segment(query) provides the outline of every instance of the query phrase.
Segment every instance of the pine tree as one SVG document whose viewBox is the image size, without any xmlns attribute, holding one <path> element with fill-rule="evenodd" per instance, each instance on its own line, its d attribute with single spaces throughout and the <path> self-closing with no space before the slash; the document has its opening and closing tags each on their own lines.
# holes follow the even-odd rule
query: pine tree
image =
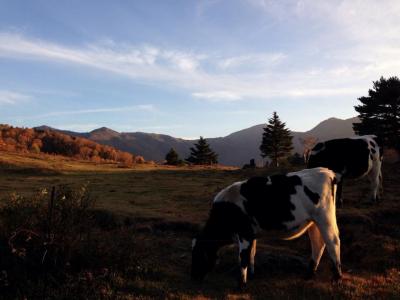
<svg viewBox="0 0 400 300">
<path fill-rule="evenodd" d="M 389 147 L 394 148 L 400 153 L 400 81 L 398 77 L 391 77 L 387 79 L 381 77 L 380 80 L 373 82 L 373 88 L 368 91 L 368 96 L 357 98 L 362 104 L 354 107 L 359 114 L 358 116 L 362 123 L 353 123 L 353 128 L 357 134 L 361 135 L 368 134 L 373 134 L 377 135 L 383 145 Z"/>
<path fill-rule="evenodd" d="M 182 163 L 182 162 L 179 158 L 178 154 L 175 150 L 174 148 L 171 148 L 169 152 L 167 153 L 165 157 L 166 163 L 168 165 L 178 165 Z"/>
<path fill-rule="evenodd" d="M 264 129 L 262 140 L 262 142 L 259 148 L 261 152 L 261 155 L 263 158 L 268 157 L 272 160 L 272 164 L 277 167 L 279 166 L 279 162 L 285 158 L 289 156 L 293 148 L 292 143 L 292 137 L 290 133 L 289 129 L 287 129 L 285 123 L 281 122 L 276 112 L 274 112 L 273 117 L 268 120 L 268 124 Z"/>
<path fill-rule="evenodd" d="M 211 164 L 216 164 L 218 163 L 217 159 L 218 155 L 214 152 L 212 150 L 205 139 L 201 136 L 199 140 L 193 147 L 190 148 L 191 153 L 189 157 L 185 160 L 189 162 L 189 163 L 198 164 L 210 165 Z"/>
</svg>

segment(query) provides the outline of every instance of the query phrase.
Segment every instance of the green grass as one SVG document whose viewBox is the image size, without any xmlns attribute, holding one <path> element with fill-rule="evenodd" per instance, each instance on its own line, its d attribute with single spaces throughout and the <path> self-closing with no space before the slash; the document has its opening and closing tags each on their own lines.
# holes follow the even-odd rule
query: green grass
<svg viewBox="0 0 400 300">
<path fill-rule="evenodd" d="M 191 240 L 196 230 L 207 217 L 211 201 L 217 192 L 230 183 L 254 175 L 266 174 L 266 170 L 255 170 L 170 168 L 153 166 L 146 166 L 130 169 L 121 169 L 114 165 L 98 165 L 70 160 L 65 161 L 29 158 L 16 158 L 9 154 L 8 165 L 0 170 L 0 200 L 14 191 L 26 195 L 32 194 L 33 190 L 60 184 L 79 186 L 83 183 L 88 183 L 93 195 L 97 200 L 98 208 L 111 212 L 121 219 L 130 218 L 135 229 L 136 249 L 143 270 L 142 275 L 134 279 L 119 274 L 112 283 L 116 298 L 167 298 L 190 299 L 194 297 L 202 298 L 261 299 L 274 298 L 297 299 L 317 299 L 334 298 L 356 299 L 375 298 L 398 299 L 400 295 L 400 198 L 400 165 L 384 165 L 384 197 L 382 203 L 371 205 L 364 197 L 368 187 L 368 181 L 347 181 L 344 191 L 344 208 L 338 210 L 338 222 L 341 233 L 344 280 L 338 286 L 331 283 L 330 264 L 327 253 L 323 256 L 317 278 L 312 281 L 306 281 L 302 278 L 310 252 L 308 237 L 304 236 L 294 241 L 277 241 L 266 235 L 259 240 L 256 261 L 256 278 L 249 282 L 247 290 L 243 293 L 236 290 L 237 247 L 228 247 L 222 250 L 221 261 L 214 271 L 210 274 L 202 285 L 192 283 L 189 278 L 191 254 L 190 250 Z"/>
</svg>

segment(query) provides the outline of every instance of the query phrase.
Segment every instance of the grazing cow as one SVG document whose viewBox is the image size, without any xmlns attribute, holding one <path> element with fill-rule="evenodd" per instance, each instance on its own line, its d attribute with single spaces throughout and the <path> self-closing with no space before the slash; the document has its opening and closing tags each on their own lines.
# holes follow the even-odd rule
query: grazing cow
<svg viewBox="0 0 400 300">
<path fill-rule="evenodd" d="M 341 276 L 339 233 L 336 220 L 335 194 L 337 189 L 335 174 L 327 168 L 314 168 L 286 174 L 266 177 L 255 177 L 248 180 L 234 183 L 218 193 L 213 202 L 209 217 L 202 232 L 192 242 L 192 264 L 191 275 L 193 279 L 202 280 L 215 264 L 218 249 L 234 241 L 238 241 L 241 276 L 239 282 L 241 288 L 246 284 L 248 267 L 250 276 L 254 275 L 254 258 L 256 250 L 256 236 L 260 229 L 268 231 L 272 234 L 278 234 L 279 238 L 290 240 L 298 237 L 307 231 L 311 240 L 312 254 L 309 269 L 309 276 L 314 275 L 326 245 L 329 254 L 333 262 L 334 279 L 339 280 Z"/>
<path fill-rule="evenodd" d="M 343 204 L 342 195 L 343 178 L 351 178 L 356 179 L 368 175 L 371 182 L 371 200 L 375 202 L 379 200 L 379 189 L 382 189 L 382 176 L 381 169 L 383 152 L 377 141 L 377 137 L 373 135 L 366 135 L 350 138 L 336 139 L 330 140 L 316 144 L 308 154 L 306 160 L 308 168 L 325 167 L 334 171 L 338 176 L 338 186 L 337 197 L 339 205 Z"/>
</svg>

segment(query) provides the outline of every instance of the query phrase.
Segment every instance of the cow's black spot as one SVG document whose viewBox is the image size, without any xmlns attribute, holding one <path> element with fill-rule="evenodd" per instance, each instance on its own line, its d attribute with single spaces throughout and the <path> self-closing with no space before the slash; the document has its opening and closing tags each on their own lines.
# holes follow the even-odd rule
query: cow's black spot
<svg viewBox="0 0 400 300">
<path fill-rule="evenodd" d="M 377 151 L 373 148 L 370 149 L 373 154 L 377 153 L 375 152 Z"/>
<path fill-rule="evenodd" d="M 237 234 L 239 235 L 240 239 L 250 240 L 254 238 L 254 233 L 250 217 L 246 214 L 235 204 L 228 202 L 214 202 L 210 214 L 202 233 L 202 238 L 206 237 L 207 240 L 217 241 L 217 247 L 229 244 L 233 242 L 233 236 Z"/>
<path fill-rule="evenodd" d="M 369 142 L 372 148 L 375 148 L 376 146 L 376 144 L 372 141 Z"/>
<path fill-rule="evenodd" d="M 308 163 L 308 168 L 321 167 L 325 167 L 330 169 L 337 173 L 341 174 L 347 177 L 358 178 L 367 172 L 369 164 L 369 156 L 370 152 L 368 143 L 362 139 L 352 139 L 347 138 L 343 139 L 337 139 L 326 141 L 324 149 L 314 154 L 310 155 Z M 316 150 L 317 145 L 312 151 Z"/>
<path fill-rule="evenodd" d="M 320 195 L 317 193 L 313 192 L 306 186 L 304 186 L 304 191 L 305 193 L 314 204 L 317 204 L 320 198 Z"/>
<path fill-rule="evenodd" d="M 324 144 L 323 143 L 319 143 L 315 145 L 312 150 L 314 151 L 318 151 L 322 149 Z"/>
<path fill-rule="evenodd" d="M 374 159 L 374 158 L 372 154 L 370 153 L 369 157 L 371 161 L 372 160 Z"/>
<path fill-rule="evenodd" d="M 249 215 L 254 217 L 261 228 L 266 229 L 286 229 L 284 223 L 295 219 L 291 212 L 295 209 L 295 207 L 290 200 L 291 196 L 296 193 L 295 186 L 303 184 L 299 176 L 274 175 L 266 178 L 264 177 L 255 177 L 242 184 L 240 191 L 241 195 L 246 198 L 244 205 L 246 211 Z"/>
</svg>

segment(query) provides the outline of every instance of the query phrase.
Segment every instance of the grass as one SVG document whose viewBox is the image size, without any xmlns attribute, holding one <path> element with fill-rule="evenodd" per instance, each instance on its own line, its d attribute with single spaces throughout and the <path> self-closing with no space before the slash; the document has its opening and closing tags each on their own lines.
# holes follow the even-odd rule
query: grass
<svg viewBox="0 0 400 300">
<path fill-rule="evenodd" d="M 190 251 L 191 239 L 206 218 L 214 195 L 221 189 L 232 182 L 254 175 L 266 174 L 266 170 L 237 170 L 230 168 L 182 168 L 151 166 L 142 166 L 131 169 L 122 169 L 114 165 L 99 165 L 70 160 L 27 158 L 1 153 L 3 165 L 0 169 L 0 200 L 15 191 L 24 195 L 30 195 L 35 190 L 60 184 L 76 187 L 88 182 L 93 195 L 97 200 L 97 209 L 111 214 L 122 224 L 126 224 L 133 233 L 138 263 L 134 268 L 138 268 L 135 277 L 116 272 L 106 283 L 114 298 L 128 299 L 139 298 L 161 298 L 184 299 L 200 298 L 257 299 L 275 298 L 296 299 L 319 299 L 323 298 L 348 299 L 382 298 L 395 299 L 400 297 L 400 198 L 400 166 L 395 164 L 384 165 L 384 197 L 381 203 L 372 205 L 364 198 L 369 184 L 364 180 L 346 182 L 344 192 L 344 208 L 338 210 L 338 222 L 341 233 L 344 280 L 337 285 L 331 283 L 330 264 L 327 254 L 323 256 L 317 278 L 312 281 L 304 281 L 305 263 L 311 254 L 308 237 L 304 236 L 294 241 L 277 241 L 266 235 L 259 240 L 256 261 L 256 278 L 250 282 L 245 292 L 236 291 L 237 247 L 227 247 L 222 250 L 220 263 L 201 285 L 192 283 L 189 278 L 191 255 Z M 108 234 L 108 238 L 113 242 L 113 235 Z"/>
</svg>

